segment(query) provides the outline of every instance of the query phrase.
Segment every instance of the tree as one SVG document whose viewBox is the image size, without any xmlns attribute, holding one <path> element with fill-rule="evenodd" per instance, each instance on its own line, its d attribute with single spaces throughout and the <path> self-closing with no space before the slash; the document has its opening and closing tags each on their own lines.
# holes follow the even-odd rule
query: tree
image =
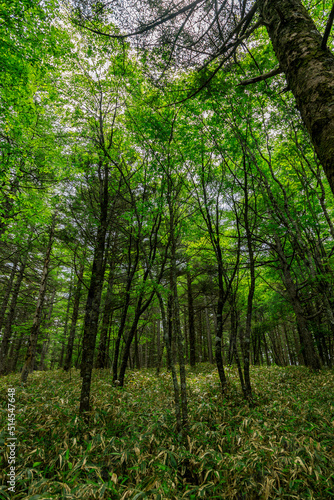
<svg viewBox="0 0 334 500">
<path fill-rule="evenodd" d="M 272 44 L 279 66 L 265 75 L 242 82 L 245 85 L 274 76 L 281 72 L 285 75 L 289 90 L 291 90 L 314 147 L 322 164 L 333 193 L 334 193 L 334 110 L 331 104 L 334 99 L 333 79 L 334 75 L 334 56 L 327 46 L 327 41 L 333 19 L 330 15 L 325 37 L 322 37 L 313 19 L 301 0 L 273 0 L 241 1 L 230 6 L 225 0 L 205 2 L 201 0 L 190 1 L 165 6 L 163 2 L 149 3 L 143 13 L 138 16 L 140 20 L 137 26 L 129 28 L 129 20 L 121 3 L 112 6 L 122 11 L 125 18 L 119 28 L 125 30 L 125 34 L 112 34 L 106 25 L 104 30 L 96 26 L 96 12 L 91 8 L 94 3 L 89 0 L 76 0 L 75 5 L 76 22 L 97 34 L 112 37 L 144 36 L 156 29 L 156 45 L 160 50 L 158 62 L 163 73 L 168 66 L 181 65 L 187 60 L 187 64 L 194 64 L 194 55 L 203 63 L 201 82 L 198 89 L 189 93 L 186 99 L 206 86 L 223 66 L 232 58 L 236 56 L 239 47 L 243 45 L 259 27 L 265 26 Z M 108 19 L 109 3 L 99 2 L 99 13 Z M 217 58 L 217 65 L 210 64 Z M 209 68 L 209 77 L 205 72 Z"/>
</svg>

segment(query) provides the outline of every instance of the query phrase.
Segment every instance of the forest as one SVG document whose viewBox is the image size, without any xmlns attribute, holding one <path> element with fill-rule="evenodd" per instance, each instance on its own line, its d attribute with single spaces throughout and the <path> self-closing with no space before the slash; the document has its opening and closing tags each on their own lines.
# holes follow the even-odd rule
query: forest
<svg viewBox="0 0 334 500">
<path fill-rule="evenodd" d="M 334 76 L 333 4 L 328 0 L 140 0 L 3 0 L 0 4 L 0 436 L 0 499 L 174 500 L 185 499 L 274 499 L 327 500 L 334 497 Z"/>
</svg>

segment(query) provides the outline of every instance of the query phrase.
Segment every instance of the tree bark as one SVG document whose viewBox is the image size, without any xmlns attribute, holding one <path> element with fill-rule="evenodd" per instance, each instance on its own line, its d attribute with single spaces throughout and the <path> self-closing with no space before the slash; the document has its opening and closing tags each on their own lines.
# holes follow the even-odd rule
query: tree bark
<svg viewBox="0 0 334 500">
<path fill-rule="evenodd" d="M 300 0 L 258 0 L 259 12 L 265 24 L 281 69 L 285 73 L 289 88 L 292 92 L 296 100 L 297 106 L 308 131 L 316 152 L 323 167 L 333 193 L 334 193 L 334 57 L 328 48 L 321 49 L 322 37 L 310 16 Z"/>
<path fill-rule="evenodd" d="M 112 295 L 114 280 L 114 263 L 112 260 L 110 267 L 109 275 L 108 280 L 108 286 L 105 299 L 102 321 L 102 324 L 100 338 L 96 363 L 96 367 L 101 369 L 106 368 L 107 362 L 107 351 L 106 353 L 107 345 L 107 340 L 109 325 L 112 313 Z"/>
<path fill-rule="evenodd" d="M 27 262 L 28 256 L 28 249 L 24 255 L 21 263 L 20 268 L 14 287 L 13 292 L 10 303 L 8 315 L 6 319 L 6 323 L 0 349 L 0 374 L 6 373 L 6 360 L 8 352 L 9 346 L 9 342 L 11 338 L 12 332 L 12 326 L 15 318 L 17 301 L 19 294 L 20 288 L 23 280 L 25 267 Z"/>
<path fill-rule="evenodd" d="M 69 336 L 67 346 L 65 359 L 64 364 L 64 368 L 63 366 L 64 371 L 68 371 L 70 369 L 71 365 L 73 350 L 77 322 L 79 311 L 80 302 L 81 294 L 82 282 L 84 270 L 84 264 L 82 261 L 80 268 L 75 290 L 74 295 L 73 307 L 71 320 L 71 324 Z"/>
<path fill-rule="evenodd" d="M 194 367 L 196 363 L 196 350 L 195 335 L 194 314 L 194 310 L 192 290 L 192 284 L 190 272 L 188 270 L 187 275 L 187 286 L 188 306 L 188 310 L 189 330 L 188 328 L 189 336 L 189 356 L 190 366 Z"/>
<path fill-rule="evenodd" d="M 46 290 L 47 280 L 49 268 L 51 251 L 54 237 L 54 233 L 56 222 L 56 214 L 54 214 L 50 230 L 49 239 L 44 262 L 40 286 L 32 327 L 30 333 L 25 361 L 21 375 L 21 382 L 26 383 L 30 372 L 32 371 L 36 350 L 42 315 L 42 311 Z"/>
<path fill-rule="evenodd" d="M 15 276 L 17 268 L 18 260 L 17 256 L 14 262 L 13 261 L 13 266 L 9 277 L 6 289 L 4 295 L 0 311 L 0 331 L 1 331 L 5 317 L 7 307 Z"/>
<path fill-rule="evenodd" d="M 99 224 L 97 232 L 91 276 L 85 311 L 84 328 L 82 344 L 82 361 L 81 365 L 82 383 L 80 402 L 80 413 L 88 412 L 90 409 L 90 396 L 91 378 L 93 366 L 95 345 L 98 327 L 99 314 L 105 267 L 104 262 L 105 244 L 107 228 L 109 195 L 108 192 L 108 183 L 109 175 L 108 166 L 105 165 L 103 169 L 104 174 L 103 181 L 101 178 L 100 191 L 100 207 Z M 102 167 L 98 174 L 101 176 Z"/>
</svg>

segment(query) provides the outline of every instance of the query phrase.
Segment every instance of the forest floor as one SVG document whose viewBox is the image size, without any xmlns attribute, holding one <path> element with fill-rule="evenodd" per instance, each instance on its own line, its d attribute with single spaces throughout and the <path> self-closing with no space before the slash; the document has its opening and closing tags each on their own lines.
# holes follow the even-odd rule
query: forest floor
<svg viewBox="0 0 334 500">
<path fill-rule="evenodd" d="M 254 406 L 250 409 L 242 398 L 236 368 L 227 368 L 229 385 L 227 398 L 222 401 L 217 370 L 209 364 L 200 364 L 193 370 L 188 369 L 189 428 L 185 439 L 180 443 L 175 427 L 171 375 L 163 371 L 157 378 L 154 370 L 128 371 L 124 388 L 112 387 L 110 370 L 94 371 L 92 391 L 93 412 L 88 426 L 78 418 L 78 401 L 80 393 L 80 372 L 72 370 L 71 376 L 60 370 L 48 372 L 33 372 L 26 386 L 20 385 L 18 373 L 0 379 L 1 425 L 0 445 L 3 449 L 0 465 L 1 474 L 0 499 L 82 499 L 86 500 L 105 499 L 160 500 L 187 499 L 313 499 L 317 500 L 334 498 L 334 370 L 312 373 L 302 367 L 251 367 L 251 376 L 254 392 Z M 16 493 L 8 491 L 8 433 L 7 424 L 8 386 L 15 387 Z"/>
</svg>

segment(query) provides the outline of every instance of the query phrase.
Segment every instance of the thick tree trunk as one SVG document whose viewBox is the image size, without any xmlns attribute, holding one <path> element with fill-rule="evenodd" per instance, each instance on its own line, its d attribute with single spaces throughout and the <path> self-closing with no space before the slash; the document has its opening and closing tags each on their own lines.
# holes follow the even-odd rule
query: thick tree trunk
<svg viewBox="0 0 334 500">
<path fill-rule="evenodd" d="M 83 353 L 81 366 L 82 384 L 80 402 L 80 413 L 86 412 L 90 410 L 90 389 L 96 339 L 98 329 L 98 325 L 101 297 L 104 274 L 104 251 L 106 231 L 106 217 L 104 217 L 98 230 L 97 242 L 94 254 L 93 264 L 90 285 L 88 293 L 85 311 L 84 330 L 82 344 Z M 108 208 L 104 207 L 105 211 Z"/>
<path fill-rule="evenodd" d="M 54 214 L 50 231 L 48 244 L 45 257 L 39 291 L 32 327 L 30 333 L 25 362 L 22 370 L 21 377 L 21 382 L 24 383 L 27 381 L 29 373 L 32 371 L 36 350 L 42 315 L 42 311 L 46 289 L 50 258 L 53 241 L 56 222 L 56 214 Z"/>
<path fill-rule="evenodd" d="M 322 164 L 333 193 L 334 193 L 334 55 L 327 49 L 323 50 L 321 47 L 322 37 L 310 16 L 300 0 L 258 0 L 260 14 L 265 24 L 281 69 L 285 73 L 289 88 L 292 92 L 315 149 Z"/>
<path fill-rule="evenodd" d="M 99 226 L 97 232 L 91 276 L 85 311 L 84 328 L 82 344 L 82 357 L 81 368 L 82 382 L 79 413 L 84 413 L 90 411 L 90 391 L 96 339 L 98 328 L 101 298 L 105 268 L 104 261 L 108 214 L 108 204 L 109 200 L 108 185 L 109 174 L 108 167 L 104 165 L 103 172 L 104 176 L 100 183 L 100 203 Z M 101 177 L 102 167 L 98 172 Z"/>
</svg>

